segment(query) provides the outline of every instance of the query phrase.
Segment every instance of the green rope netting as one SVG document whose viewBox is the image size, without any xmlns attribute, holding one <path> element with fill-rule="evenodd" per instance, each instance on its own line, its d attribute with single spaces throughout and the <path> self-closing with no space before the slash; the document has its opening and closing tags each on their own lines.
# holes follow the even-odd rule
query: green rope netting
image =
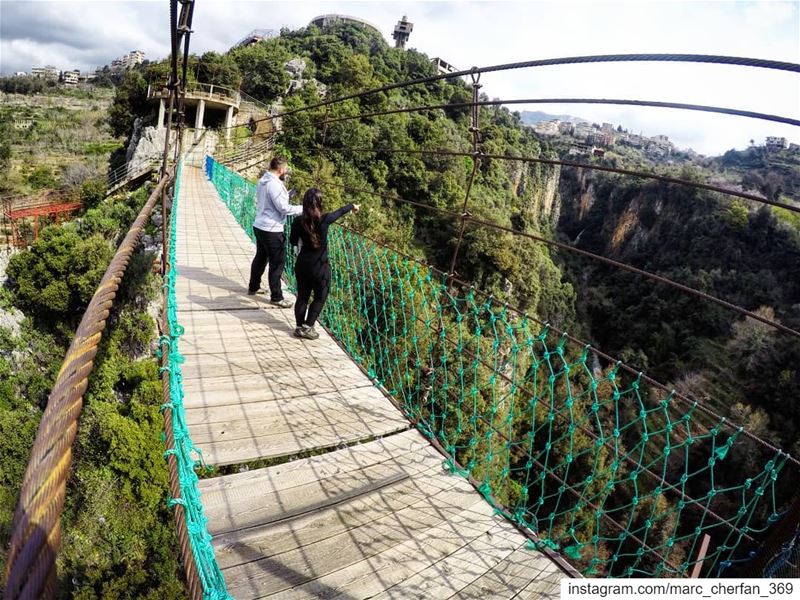
<svg viewBox="0 0 800 600">
<path fill-rule="evenodd" d="M 192 443 L 185 418 L 181 364 L 185 361 L 179 350 L 179 339 L 185 330 L 178 322 L 175 289 L 178 272 L 176 268 L 177 213 L 182 167 L 179 163 L 177 174 L 170 223 L 169 259 L 171 267 L 166 276 L 164 284 L 167 290 L 167 310 L 170 333 L 169 338 L 161 338 L 159 347 L 168 346 L 168 367 L 170 387 L 170 403 L 161 407 L 162 411 L 171 408 L 174 447 L 166 449 L 165 456 L 174 455 L 176 460 L 182 497 L 169 499 L 168 503 L 171 508 L 180 503 L 183 508 L 193 556 L 202 587 L 204 600 L 225 600 L 230 599 L 221 570 L 216 560 L 208 531 L 198 488 L 198 479 L 195 469 L 202 466 L 202 454 Z M 193 451 L 199 459 L 192 457 Z M 166 434 L 162 437 L 166 443 Z"/>
<path fill-rule="evenodd" d="M 702 567 L 705 575 L 717 575 L 736 562 L 747 561 L 746 548 L 777 519 L 797 483 L 797 472 L 784 468 L 789 456 L 759 443 L 683 398 L 660 391 L 616 364 L 603 363 L 590 349 L 570 342 L 566 336 L 471 289 L 455 288 L 442 274 L 339 226 L 330 229 L 329 246 L 334 281 L 321 321 L 376 383 L 392 395 L 424 434 L 439 441 L 450 454 L 450 470 L 476 479 L 480 492 L 501 513 L 539 536 L 539 544 L 559 551 L 586 575 L 627 577 L 646 576 L 687 576 L 695 564 L 705 533 L 712 539 Z M 221 198 L 251 238 L 255 207 L 255 185 L 208 157 L 205 169 Z M 293 287 L 293 253 L 288 253 L 286 277 Z"/>
</svg>

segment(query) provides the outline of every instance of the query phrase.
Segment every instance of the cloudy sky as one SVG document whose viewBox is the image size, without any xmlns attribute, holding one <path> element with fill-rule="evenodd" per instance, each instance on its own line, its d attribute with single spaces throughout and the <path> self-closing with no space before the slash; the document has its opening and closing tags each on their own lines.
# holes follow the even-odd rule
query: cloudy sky
<svg viewBox="0 0 800 600">
<path fill-rule="evenodd" d="M 315 15 L 332 12 L 356 15 L 377 24 L 389 41 L 394 24 L 405 13 L 414 24 L 409 46 L 463 68 L 534 59 L 605 53 L 690 53 L 744 56 L 800 63 L 800 0 L 751 2 L 659 2 L 643 0 L 632 2 L 488 2 L 318 2 L 253 2 L 197 0 L 193 25 L 192 50 L 199 53 L 208 50 L 225 51 L 252 28 L 303 27 Z M 800 75 L 743 67 L 679 64 L 639 63 L 627 64 L 557 66 L 484 75 L 483 91 L 493 98 L 621 98 L 707 104 L 800 118 Z M 142 49 L 151 60 L 168 55 L 168 1 L 0 1 L 0 73 L 5 75 L 37 65 L 52 64 L 59 68 L 93 69 L 132 49 Z M 747 146 L 751 138 L 762 142 L 766 135 L 780 135 L 800 143 L 799 128 L 744 118 L 664 109 L 575 105 L 537 105 L 529 108 L 613 123 L 647 135 L 666 133 L 678 146 L 709 154 Z"/>
</svg>

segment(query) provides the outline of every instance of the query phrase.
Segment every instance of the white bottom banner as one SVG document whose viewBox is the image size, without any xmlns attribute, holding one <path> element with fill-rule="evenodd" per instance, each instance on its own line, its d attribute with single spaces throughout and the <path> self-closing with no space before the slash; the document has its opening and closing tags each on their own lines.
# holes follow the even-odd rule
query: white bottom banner
<svg viewBox="0 0 800 600">
<path fill-rule="evenodd" d="M 560 582 L 561 600 L 598 600 L 602 599 L 623 600 L 699 600 L 703 599 L 726 600 L 754 600 L 758 599 L 779 600 L 800 600 L 800 579 L 565 579 Z"/>
</svg>

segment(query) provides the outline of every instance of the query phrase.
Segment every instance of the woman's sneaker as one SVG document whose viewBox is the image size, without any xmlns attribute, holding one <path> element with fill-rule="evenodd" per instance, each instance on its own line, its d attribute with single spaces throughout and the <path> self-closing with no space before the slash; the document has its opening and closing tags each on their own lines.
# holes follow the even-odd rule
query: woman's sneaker
<svg viewBox="0 0 800 600">
<path fill-rule="evenodd" d="M 293 304 L 290 300 L 283 299 L 281 300 L 270 300 L 270 304 L 285 309 L 290 308 L 294 305 Z"/>
<path fill-rule="evenodd" d="M 319 334 L 315 330 L 313 326 L 303 325 L 300 327 L 296 328 L 294 333 L 295 337 L 312 340 L 319 339 Z"/>
</svg>

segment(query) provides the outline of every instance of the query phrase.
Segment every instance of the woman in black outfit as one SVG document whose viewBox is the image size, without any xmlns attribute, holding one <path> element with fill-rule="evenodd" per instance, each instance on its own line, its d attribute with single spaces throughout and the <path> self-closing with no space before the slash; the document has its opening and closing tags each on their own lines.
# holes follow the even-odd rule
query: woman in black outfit
<svg viewBox="0 0 800 600">
<path fill-rule="evenodd" d="M 328 229 L 331 224 L 352 210 L 356 213 L 360 206 L 356 204 L 349 204 L 331 213 L 322 214 L 322 193 L 319 189 L 311 188 L 306 193 L 303 200 L 303 213 L 293 221 L 290 234 L 290 243 L 294 246 L 301 245 L 295 266 L 295 272 L 298 292 L 295 306 L 296 326 L 294 336 L 307 339 L 316 339 L 320 336 L 314 329 L 314 325 L 323 307 L 329 291 L 331 278 L 327 244 Z M 308 306 L 312 291 L 314 296 L 313 302 Z"/>
</svg>

